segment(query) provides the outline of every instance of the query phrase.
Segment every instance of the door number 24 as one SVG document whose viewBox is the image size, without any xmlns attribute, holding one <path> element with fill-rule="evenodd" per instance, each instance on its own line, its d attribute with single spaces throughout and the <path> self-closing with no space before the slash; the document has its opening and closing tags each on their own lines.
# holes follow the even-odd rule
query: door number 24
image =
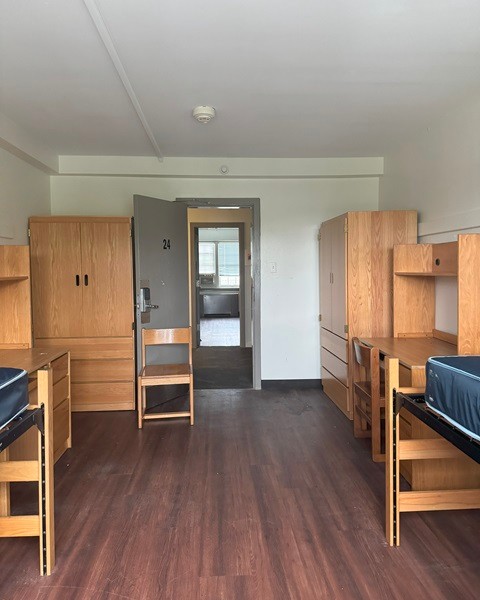
<svg viewBox="0 0 480 600">
<path fill-rule="evenodd" d="M 163 239 L 163 249 L 166 250 L 170 250 L 171 246 L 171 244 L 170 239 Z"/>
</svg>

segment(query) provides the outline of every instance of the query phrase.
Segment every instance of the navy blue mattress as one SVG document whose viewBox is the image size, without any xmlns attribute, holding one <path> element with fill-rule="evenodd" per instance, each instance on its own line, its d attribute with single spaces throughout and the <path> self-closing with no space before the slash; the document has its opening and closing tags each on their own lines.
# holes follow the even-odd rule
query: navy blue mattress
<svg viewBox="0 0 480 600">
<path fill-rule="evenodd" d="M 20 369 L 0 367 L 0 429 L 7 424 L 26 409 L 29 403 L 28 392 L 28 375 L 26 371 Z"/>
<path fill-rule="evenodd" d="M 425 399 L 428 406 L 458 428 L 476 440 L 480 441 L 480 356 L 446 356 L 429 358 L 426 365 L 427 374 Z"/>
</svg>

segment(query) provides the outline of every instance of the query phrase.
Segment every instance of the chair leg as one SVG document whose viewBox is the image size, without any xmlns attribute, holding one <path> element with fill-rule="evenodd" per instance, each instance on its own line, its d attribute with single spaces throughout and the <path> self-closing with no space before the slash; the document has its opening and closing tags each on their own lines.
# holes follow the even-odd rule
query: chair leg
<svg viewBox="0 0 480 600">
<path fill-rule="evenodd" d="M 193 377 L 190 377 L 189 391 L 190 413 L 190 425 L 194 426 L 194 390 Z"/>
<path fill-rule="evenodd" d="M 358 401 L 357 395 L 354 392 L 353 403 L 353 417 L 354 433 L 354 437 L 361 437 L 362 430 L 361 429 L 360 416 L 357 410 L 356 409 Z"/>
<path fill-rule="evenodd" d="M 380 462 L 385 460 L 384 456 L 381 452 L 381 421 L 380 408 L 378 400 L 372 399 L 371 411 L 371 420 L 372 418 L 371 427 L 371 442 L 372 460 L 375 462 Z"/>
<path fill-rule="evenodd" d="M 142 429 L 143 425 L 144 403 L 143 397 L 144 395 L 144 389 L 141 383 L 140 379 L 138 379 L 137 406 L 138 429 Z"/>
</svg>

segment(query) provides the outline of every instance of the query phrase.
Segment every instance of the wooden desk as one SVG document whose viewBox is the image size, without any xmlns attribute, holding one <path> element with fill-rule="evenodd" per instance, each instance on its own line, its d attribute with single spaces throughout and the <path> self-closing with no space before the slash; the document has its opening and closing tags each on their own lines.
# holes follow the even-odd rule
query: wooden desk
<svg viewBox="0 0 480 600">
<path fill-rule="evenodd" d="M 31 349 L 14 349 L 0 350 L 0 366 L 24 369 L 29 375 L 29 395 L 31 404 L 35 404 L 37 399 L 37 371 L 46 366 L 51 366 L 53 379 L 53 432 L 54 460 L 56 461 L 71 445 L 70 356 L 66 349 L 44 348 L 35 348 Z M 37 441 L 35 433 L 32 429 L 10 446 L 9 451 L 10 458 L 16 460 L 28 460 L 36 456 L 37 448 Z"/>
<path fill-rule="evenodd" d="M 457 355 L 457 346 L 439 339 L 422 337 L 414 338 L 390 338 L 361 338 L 362 342 L 370 346 L 379 348 L 381 358 L 387 356 L 399 359 L 400 367 L 400 387 L 424 387 L 426 382 L 425 367 L 428 358 L 432 356 Z M 414 490 L 461 489 L 480 488 L 480 466 L 468 457 L 462 457 L 457 459 L 442 459 L 415 461 L 404 461 L 401 473 L 409 482 Z M 428 439 L 439 437 L 436 433 L 408 412 L 401 410 L 400 415 L 400 435 L 402 439 Z"/>
<path fill-rule="evenodd" d="M 432 356 L 457 355 L 457 346 L 439 339 L 422 337 L 416 338 L 399 338 L 389 337 L 387 338 L 361 338 L 362 342 L 372 347 L 378 347 L 381 357 L 388 356 L 398 358 L 400 365 L 400 385 L 407 387 L 422 387 L 426 384 L 425 377 L 425 366 L 428 359 Z"/>
</svg>

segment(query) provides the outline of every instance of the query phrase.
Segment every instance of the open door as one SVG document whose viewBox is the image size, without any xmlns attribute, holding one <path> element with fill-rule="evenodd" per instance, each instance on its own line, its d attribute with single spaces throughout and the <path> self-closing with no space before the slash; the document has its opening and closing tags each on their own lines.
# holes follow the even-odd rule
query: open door
<svg viewBox="0 0 480 600">
<path fill-rule="evenodd" d="M 134 195 L 135 278 L 136 310 L 137 372 L 141 367 L 141 328 L 169 328 L 189 326 L 188 239 L 187 206 L 182 203 L 172 202 L 144 196 Z M 184 362 L 188 360 L 187 350 L 182 347 L 171 346 L 162 350 L 163 354 L 152 351 L 147 358 L 148 363 Z"/>
</svg>

